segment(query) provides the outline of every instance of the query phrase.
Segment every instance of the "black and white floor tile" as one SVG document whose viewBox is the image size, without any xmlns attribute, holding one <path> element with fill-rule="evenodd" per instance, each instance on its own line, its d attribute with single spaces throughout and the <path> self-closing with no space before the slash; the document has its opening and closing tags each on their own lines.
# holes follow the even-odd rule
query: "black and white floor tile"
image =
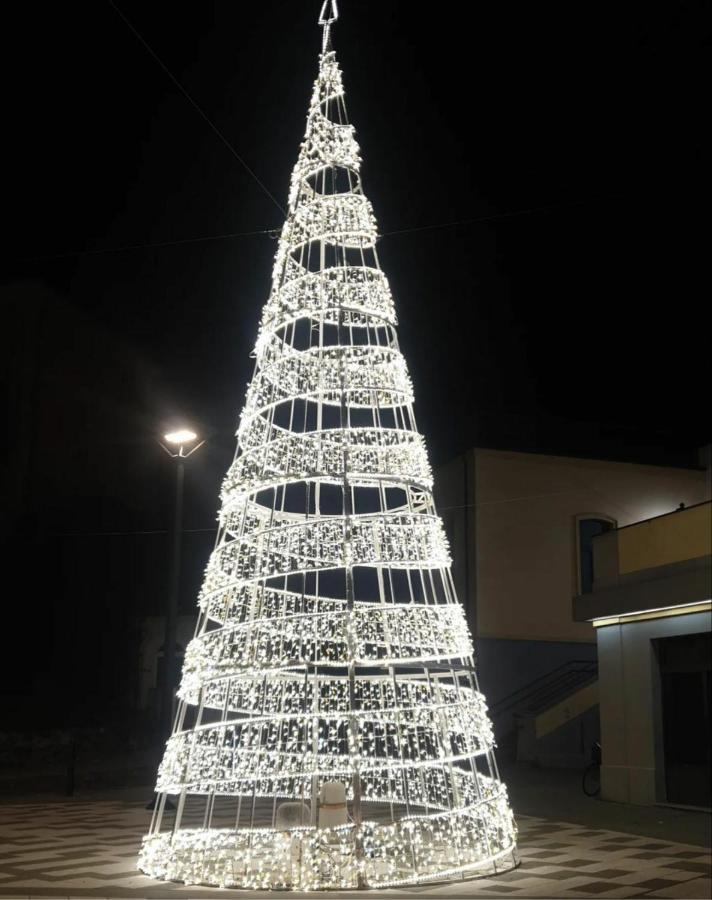
<svg viewBox="0 0 712 900">
<path fill-rule="evenodd" d="M 253 892 L 200 888 L 154 882 L 136 871 L 136 857 L 141 836 L 146 832 L 150 815 L 141 802 L 71 800 L 46 803 L 11 803 L 0 807 L 0 898 L 161 898 L 209 898 L 272 896 Z M 567 898 L 707 898 L 711 897 L 709 849 L 531 817 L 518 817 L 521 866 L 497 877 L 379 892 L 386 897 L 421 897 L 492 898 L 496 897 Z M 356 895 L 344 893 L 322 895 L 328 897 Z"/>
</svg>

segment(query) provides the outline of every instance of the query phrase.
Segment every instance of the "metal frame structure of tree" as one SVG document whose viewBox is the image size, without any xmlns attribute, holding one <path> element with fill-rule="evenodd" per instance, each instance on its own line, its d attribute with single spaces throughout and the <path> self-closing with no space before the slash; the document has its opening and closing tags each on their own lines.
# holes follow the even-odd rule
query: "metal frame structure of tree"
<svg viewBox="0 0 712 900">
<path fill-rule="evenodd" d="M 398 343 L 393 298 L 378 259 L 376 221 L 361 184 L 359 147 L 347 118 L 341 73 L 329 40 L 337 5 L 328 1 L 322 8 L 323 44 L 303 142 L 291 182 L 288 211 L 275 258 L 271 293 L 264 309 L 255 351 L 256 363 L 237 433 L 237 453 L 223 484 L 218 540 L 204 576 L 196 634 L 186 651 L 177 716 L 158 775 L 156 810 L 140 854 L 140 870 L 156 878 L 231 887 L 305 890 L 384 887 L 496 873 L 516 865 L 516 828 L 493 754 L 493 734 L 475 672 L 472 639 L 454 589 L 446 538 L 433 502 L 431 468 L 413 414 L 413 387 Z M 165 809 L 168 796 L 177 798 L 175 812 Z"/>
</svg>

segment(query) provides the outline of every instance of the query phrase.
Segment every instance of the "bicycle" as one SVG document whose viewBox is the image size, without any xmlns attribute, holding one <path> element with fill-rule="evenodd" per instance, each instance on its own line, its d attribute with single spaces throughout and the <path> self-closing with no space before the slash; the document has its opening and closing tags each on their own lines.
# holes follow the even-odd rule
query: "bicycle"
<svg viewBox="0 0 712 900">
<path fill-rule="evenodd" d="M 602 759 L 600 742 L 596 741 L 592 744 L 591 753 L 591 761 L 584 770 L 582 778 L 582 788 L 585 795 L 589 797 L 594 797 L 599 795 L 601 787 L 600 776 L 601 759 Z"/>
</svg>

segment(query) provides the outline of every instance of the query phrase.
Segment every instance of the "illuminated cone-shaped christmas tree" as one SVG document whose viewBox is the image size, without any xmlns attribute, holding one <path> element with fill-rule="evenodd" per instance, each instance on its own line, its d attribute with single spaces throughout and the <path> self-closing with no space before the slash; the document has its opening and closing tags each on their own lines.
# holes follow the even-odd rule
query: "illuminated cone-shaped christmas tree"
<svg viewBox="0 0 712 900">
<path fill-rule="evenodd" d="M 239 424 L 237 454 L 223 485 L 219 540 L 208 564 L 200 597 L 201 620 L 185 657 L 176 722 L 157 778 L 158 804 L 138 865 L 157 878 L 240 887 L 315 889 L 383 886 L 501 871 L 515 864 L 515 826 L 492 753 L 493 734 L 475 676 L 471 638 L 453 588 L 446 539 L 433 503 L 431 471 L 412 411 L 413 389 L 397 340 L 392 296 L 376 255 L 376 222 L 361 187 L 359 149 L 346 116 L 341 74 L 329 42 L 327 20 L 323 50 L 274 267 L 272 285 L 256 344 L 256 365 Z M 164 802 L 171 794 L 175 812 Z"/>
</svg>

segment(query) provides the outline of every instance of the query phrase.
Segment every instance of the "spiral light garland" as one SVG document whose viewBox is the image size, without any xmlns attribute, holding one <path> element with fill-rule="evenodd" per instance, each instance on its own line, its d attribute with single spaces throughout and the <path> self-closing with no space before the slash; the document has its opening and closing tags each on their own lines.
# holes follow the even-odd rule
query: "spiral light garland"
<svg viewBox="0 0 712 900">
<path fill-rule="evenodd" d="M 361 187 L 359 146 L 347 121 L 341 73 L 328 38 L 332 17 L 322 15 L 324 42 L 300 153 L 291 181 L 288 212 L 276 253 L 271 294 L 265 306 L 255 350 L 256 363 L 237 432 L 237 454 L 222 487 L 218 540 L 204 575 L 197 632 L 186 651 L 175 726 L 158 773 L 159 802 L 140 854 L 139 869 L 155 878 L 230 887 L 305 890 L 395 886 L 502 871 L 516 864 L 515 825 L 494 759 L 492 730 L 475 675 L 471 636 L 454 592 L 447 541 L 432 499 L 432 473 L 412 411 L 413 387 L 397 341 L 394 302 L 376 253 L 376 220 Z M 332 826 L 321 821 L 321 791 L 335 784 L 345 792 L 344 822 Z M 298 809 L 298 821 L 283 822 L 285 808 Z M 168 812 L 167 795 L 178 797 L 175 812 Z"/>
</svg>

